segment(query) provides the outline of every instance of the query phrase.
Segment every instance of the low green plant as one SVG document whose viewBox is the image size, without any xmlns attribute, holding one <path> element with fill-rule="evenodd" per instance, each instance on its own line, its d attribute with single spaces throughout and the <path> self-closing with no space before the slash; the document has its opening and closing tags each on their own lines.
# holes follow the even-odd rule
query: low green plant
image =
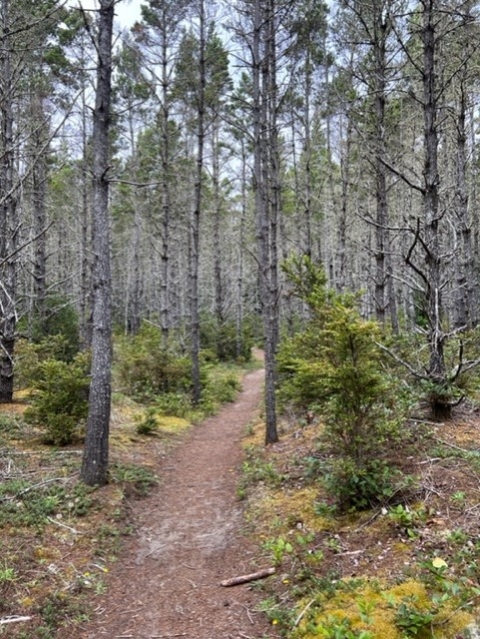
<svg viewBox="0 0 480 639">
<path fill-rule="evenodd" d="M 287 541 L 283 538 L 279 537 L 279 538 L 274 539 L 264 542 L 263 547 L 271 553 L 272 558 L 274 565 L 279 566 L 283 563 L 285 556 L 293 553 L 293 547 L 291 543 Z"/>
<path fill-rule="evenodd" d="M 410 600 L 401 602 L 396 609 L 395 620 L 395 624 L 402 632 L 405 637 L 414 637 L 420 634 L 425 629 L 429 628 L 435 616 L 433 612 L 419 609 L 415 604 L 415 599 L 413 596 Z"/>
<path fill-rule="evenodd" d="M 110 473 L 112 480 L 116 483 L 123 485 L 125 491 L 134 495 L 142 497 L 147 495 L 154 486 L 158 484 L 158 478 L 150 468 L 143 466 L 132 464 L 123 464 L 118 463 L 110 465 Z"/>
<path fill-rule="evenodd" d="M 272 462 L 266 462 L 260 457 L 252 455 L 242 463 L 242 485 L 247 485 L 262 482 L 274 486 L 278 486 L 282 481 L 282 477 L 275 468 Z"/>
<path fill-rule="evenodd" d="M 81 422 L 86 418 L 88 410 L 89 372 L 90 359 L 88 354 L 79 353 L 71 363 L 53 359 L 45 360 L 39 364 L 39 376 L 32 398 L 31 404 L 25 412 L 25 420 L 38 426 L 43 430 L 45 443 L 61 446 L 71 444 L 74 439 L 75 431 Z"/>
<path fill-rule="evenodd" d="M 241 390 L 241 385 L 237 374 L 233 373 L 228 373 L 221 376 L 217 376 L 208 383 L 205 391 L 210 393 L 217 404 L 222 404 L 234 401 L 238 392 Z"/>
<path fill-rule="evenodd" d="M 94 502 L 91 489 L 82 483 L 78 483 L 72 486 L 47 481 L 38 485 L 25 480 L 14 480 L 0 484 L 0 528 L 5 525 L 42 527 L 50 518 L 58 514 L 70 517 L 81 517 L 88 513 Z"/>
<path fill-rule="evenodd" d="M 54 593 L 46 596 L 39 608 L 39 614 L 49 632 L 56 631 L 66 619 L 86 615 L 82 603 L 78 599 L 72 598 L 63 593 Z M 53 635 L 44 634 L 44 638 L 51 637 L 53 639 Z"/>
<path fill-rule="evenodd" d="M 12 582 L 16 580 L 17 576 L 16 572 L 14 568 L 7 565 L 5 560 L 3 567 L 0 567 L 0 584 L 6 582 Z"/>
<path fill-rule="evenodd" d="M 153 407 L 148 407 L 144 415 L 138 420 L 136 426 L 136 430 L 137 434 L 141 435 L 150 436 L 158 434 L 158 424 L 156 416 L 157 412 Z"/>
<path fill-rule="evenodd" d="M 452 530 L 448 535 L 447 539 L 450 543 L 461 544 L 466 543 L 469 539 L 469 534 L 465 531 L 461 529 Z"/>
<path fill-rule="evenodd" d="M 419 509 L 412 509 L 406 505 L 399 504 L 389 509 L 388 514 L 389 518 L 403 531 L 406 533 L 409 538 L 414 539 L 418 537 L 418 527 L 425 522 L 427 513 L 423 508 Z"/>
<path fill-rule="evenodd" d="M 457 506 L 462 507 L 465 505 L 466 500 L 466 496 L 465 492 L 461 491 L 457 491 L 453 494 L 452 494 L 450 498 L 453 503 Z"/>
<path fill-rule="evenodd" d="M 350 621 L 347 618 L 339 619 L 333 615 L 329 617 L 315 628 L 315 632 L 319 637 L 323 637 L 325 639 L 373 639 L 373 634 L 369 631 L 352 629 Z"/>
<path fill-rule="evenodd" d="M 387 503 L 394 493 L 407 485 L 407 480 L 398 470 L 394 469 L 386 462 L 380 459 L 365 460 L 361 463 L 356 459 L 349 457 L 339 457 L 331 460 L 328 471 L 321 481 L 330 495 L 331 495 L 340 511 L 351 511 L 367 509 L 378 503 Z"/>
</svg>

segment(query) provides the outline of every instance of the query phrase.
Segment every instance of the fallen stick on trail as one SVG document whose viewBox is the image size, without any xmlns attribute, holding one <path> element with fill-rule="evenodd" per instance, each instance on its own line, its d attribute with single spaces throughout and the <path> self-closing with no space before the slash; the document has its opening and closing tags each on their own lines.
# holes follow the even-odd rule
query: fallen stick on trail
<svg viewBox="0 0 480 639">
<path fill-rule="evenodd" d="M 221 586 L 228 587 L 237 585 L 264 578 L 268 576 L 273 575 L 277 570 L 273 567 L 264 569 L 251 574 L 239 576 L 221 581 Z"/>
<path fill-rule="evenodd" d="M 0 620 L 0 625 L 9 624 L 11 623 L 24 622 L 29 620 L 33 618 L 30 616 L 12 616 L 14 617 L 9 617 L 1 619 Z"/>
</svg>

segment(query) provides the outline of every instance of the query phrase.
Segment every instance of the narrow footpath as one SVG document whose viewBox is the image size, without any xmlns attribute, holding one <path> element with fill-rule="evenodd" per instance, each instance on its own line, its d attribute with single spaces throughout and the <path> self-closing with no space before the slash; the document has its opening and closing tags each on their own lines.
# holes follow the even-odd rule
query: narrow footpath
<svg viewBox="0 0 480 639">
<path fill-rule="evenodd" d="M 254 418 L 260 403 L 265 371 L 260 370 L 245 375 L 243 389 L 235 402 L 227 406 L 216 416 L 195 427 L 188 436 L 158 468 L 161 484 L 148 498 L 135 502 L 133 516 L 136 530 L 107 579 L 107 592 L 100 597 L 93 619 L 73 636 L 70 631 L 68 639 L 150 639 L 176 637 L 191 639 L 271 639 L 278 636 L 258 608 L 263 594 L 247 584 L 224 589 L 220 584 L 221 580 L 252 572 L 262 567 L 258 547 L 243 534 L 242 504 L 238 500 L 236 490 L 242 455 L 240 441 L 246 425 Z"/>
</svg>

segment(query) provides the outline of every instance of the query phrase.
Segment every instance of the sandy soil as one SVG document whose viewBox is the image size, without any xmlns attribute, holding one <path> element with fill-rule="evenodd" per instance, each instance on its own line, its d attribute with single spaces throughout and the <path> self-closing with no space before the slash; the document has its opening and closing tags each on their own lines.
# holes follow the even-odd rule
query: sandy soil
<svg viewBox="0 0 480 639">
<path fill-rule="evenodd" d="M 274 629 L 257 609 L 263 594 L 249 584 L 226 589 L 219 584 L 222 579 L 252 572 L 266 566 L 257 547 L 243 532 L 242 505 L 235 494 L 242 455 L 240 440 L 244 429 L 258 409 L 263 385 L 264 370 L 248 373 L 244 379 L 243 390 L 234 404 L 228 405 L 216 416 L 207 420 L 192 430 L 188 437 L 157 469 L 162 483 L 149 497 L 134 503 L 133 519 L 136 532 L 129 541 L 107 580 L 108 591 L 100 597 L 92 620 L 76 633 L 68 632 L 68 639 L 148 639 L 172 637 L 186 637 L 192 639 L 256 639 L 277 637 Z"/>
</svg>

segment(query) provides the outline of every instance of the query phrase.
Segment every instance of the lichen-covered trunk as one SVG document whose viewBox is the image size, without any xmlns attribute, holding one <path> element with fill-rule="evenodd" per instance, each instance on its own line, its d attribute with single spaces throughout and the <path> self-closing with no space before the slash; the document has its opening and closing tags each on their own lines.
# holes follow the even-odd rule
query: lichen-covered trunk
<svg viewBox="0 0 480 639">
<path fill-rule="evenodd" d="M 466 178 L 467 156 L 466 111 L 466 88 L 462 82 L 460 89 L 460 97 L 457 115 L 456 189 L 455 194 L 455 206 L 457 218 L 457 230 L 460 240 L 456 256 L 456 328 L 472 328 L 475 324 L 475 303 L 474 286 L 473 257 L 471 225 L 469 218 L 467 182 Z"/>
<path fill-rule="evenodd" d="M 247 163 L 246 144 L 243 138 L 241 140 L 241 173 L 242 177 L 241 184 L 241 211 L 239 223 L 239 240 L 237 254 L 237 288 L 236 311 L 236 355 L 239 360 L 243 356 L 244 350 L 244 329 L 243 325 L 244 313 L 244 303 L 243 299 L 244 293 L 244 252 L 243 248 L 245 239 L 245 230 L 247 214 Z"/>
<path fill-rule="evenodd" d="M 0 129 L 1 133 L 0 178 L 0 259 L 2 263 L 0 270 L 0 403 L 11 402 L 13 398 L 15 334 L 17 321 L 16 308 L 16 287 L 17 279 L 15 251 L 17 247 L 18 222 L 17 217 L 17 196 L 14 182 L 15 162 L 13 132 L 13 77 L 11 39 L 9 34 L 10 20 L 9 12 L 10 6 L 9 0 L 3 0 L 1 10 L 0 85 Z"/>
<path fill-rule="evenodd" d="M 272 268 L 277 265 L 271 265 L 272 251 L 275 247 L 275 240 L 270 236 L 276 229 L 270 213 L 270 170 L 269 127 L 267 103 L 267 89 L 269 85 L 268 67 L 269 57 L 263 42 L 265 34 L 264 30 L 268 25 L 261 0 L 254 0 L 254 27 L 252 52 L 253 56 L 252 72 L 253 78 L 253 124 L 254 146 L 254 181 L 256 220 L 257 249 L 259 269 L 259 291 L 264 337 L 265 367 L 265 409 L 266 427 L 265 440 L 267 444 L 278 441 L 276 417 L 276 367 L 275 358 L 278 334 L 277 292 L 275 288 L 276 282 L 272 278 Z M 274 14 L 269 6 L 268 16 L 272 21 Z M 267 38 L 272 35 L 267 28 Z"/>
<path fill-rule="evenodd" d="M 161 151 L 162 171 L 161 192 L 162 202 L 162 232 L 161 265 L 160 318 L 162 337 L 162 347 L 166 349 L 168 344 L 170 328 L 170 302 L 169 298 L 170 286 L 170 254 L 171 210 L 170 182 L 171 168 L 170 145 L 170 111 L 168 55 L 168 35 L 164 27 L 161 32 L 161 45 L 162 57 L 161 62 L 162 84 L 161 125 L 162 147 Z"/>
<path fill-rule="evenodd" d="M 450 407 L 441 390 L 446 380 L 446 368 L 444 352 L 445 335 L 442 328 L 443 307 L 442 300 L 441 264 L 439 242 L 439 217 L 438 124 L 437 120 L 438 110 L 438 98 L 436 88 L 436 68 L 435 49 L 436 45 L 435 22 L 435 0 L 428 0 L 424 3 L 422 35 L 423 39 L 423 85 L 424 143 L 424 187 L 423 194 L 425 270 L 426 275 L 425 294 L 425 301 L 428 324 L 428 341 L 430 357 L 428 371 L 429 378 L 438 388 L 431 393 L 430 400 L 433 413 L 437 416 L 448 417 L 450 413 Z"/>
<path fill-rule="evenodd" d="M 93 216 L 93 249 L 94 257 L 93 280 L 93 322 L 91 378 L 86 438 L 81 473 L 82 480 L 88 485 L 103 485 L 107 482 L 108 462 L 108 447 L 111 395 L 111 363 L 112 355 L 111 338 L 112 332 L 111 305 L 110 242 L 109 217 L 109 183 L 107 174 L 109 166 L 109 140 L 112 62 L 112 38 L 115 0 L 100 0 L 97 43 L 98 60 L 93 133 L 93 169 L 94 191 Z"/>
<path fill-rule="evenodd" d="M 199 404 L 201 396 L 200 361 L 199 362 L 200 348 L 199 288 L 200 233 L 200 226 L 203 190 L 204 147 L 205 139 L 205 100 L 206 78 L 206 62 L 205 58 L 206 36 L 205 9 L 204 0 L 200 0 L 199 8 L 200 12 L 199 19 L 200 36 L 199 41 L 199 79 L 197 103 L 197 140 L 196 173 L 194 191 L 194 205 L 191 224 L 191 249 L 190 272 L 190 319 L 192 374 L 192 399 L 194 404 Z"/>
<path fill-rule="evenodd" d="M 225 359 L 225 338 L 223 334 L 224 320 L 224 300 L 222 258 L 221 204 L 220 191 L 220 180 L 219 135 L 218 118 L 215 118 L 212 124 L 212 176 L 213 198 L 213 223 L 214 281 L 215 319 L 217 336 L 216 343 L 217 356 L 221 361 Z"/>
</svg>

